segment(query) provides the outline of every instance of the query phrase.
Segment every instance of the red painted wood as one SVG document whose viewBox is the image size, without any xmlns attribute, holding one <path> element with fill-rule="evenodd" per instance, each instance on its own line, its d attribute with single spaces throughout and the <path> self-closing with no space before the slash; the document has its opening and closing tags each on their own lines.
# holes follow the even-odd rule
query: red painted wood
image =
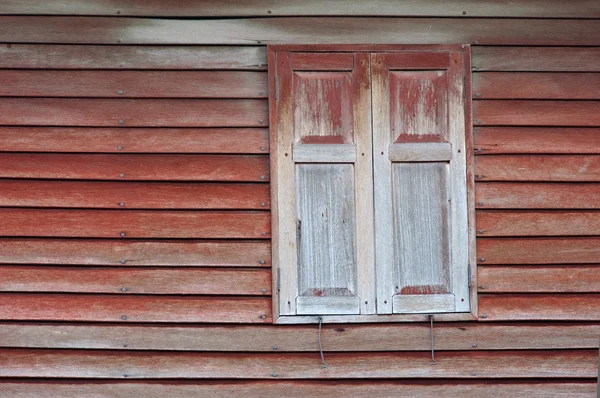
<svg viewBox="0 0 600 398">
<path fill-rule="evenodd" d="M 247 240 L 229 241 L 168 240 L 162 241 L 109 240 L 59 239 L 5 239 L 0 239 L 0 264 L 57 264 L 121 266 L 218 266 L 245 267 L 250 266 L 267 267 L 271 266 L 271 249 L 268 241 Z"/>
<path fill-rule="evenodd" d="M 485 209 L 489 208 L 510 209 L 600 209 L 600 184 L 592 183 L 522 183 L 500 182 L 496 183 L 486 182 L 476 183 L 476 207 Z"/>
<path fill-rule="evenodd" d="M 473 58 L 472 67 L 478 71 L 529 71 L 600 72 L 600 51 L 596 48 L 574 47 L 497 47 L 475 46 L 472 50 Z"/>
<path fill-rule="evenodd" d="M 235 129 L 223 128 L 87 128 L 72 127 L 15 127 L 0 127 L 0 151 L 29 152 L 92 152 L 127 153 L 214 153 L 265 154 L 269 152 L 269 130 L 262 128 L 239 128 Z"/>
<path fill-rule="evenodd" d="M 264 46 L 253 47 L 247 46 L 132 46 L 111 45 L 103 46 L 71 45 L 65 46 L 61 45 L 11 44 L 0 45 L 0 68 L 37 69 L 127 69 L 182 70 L 223 69 L 236 70 L 266 70 L 266 50 Z"/>
<path fill-rule="evenodd" d="M 246 269 L 188 268 L 175 269 L 139 268 L 116 268 L 15 266 L 0 266 L 1 279 L 0 284 L 0 292 L 43 292 L 66 293 L 97 293 L 128 294 L 180 294 L 213 295 L 267 295 L 271 293 L 271 272 L 267 269 L 250 270 Z"/>
<path fill-rule="evenodd" d="M 600 126 L 600 101 L 545 101 L 523 100 L 487 100 L 485 101 L 475 101 L 473 108 L 473 117 L 476 125 L 511 125 L 534 126 Z"/>
<path fill-rule="evenodd" d="M 270 214 L 266 212 L 253 212 L 231 211 L 224 212 L 208 211 L 197 212 L 187 211 L 151 211 L 129 210 L 74 210 L 0 209 L 0 236 L 71 237 L 102 238 L 242 238 L 251 239 L 270 238 Z"/>
<path fill-rule="evenodd" d="M 134 396 L 143 396 L 149 398 L 205 396 L 218 397 L 245 396 L 259 396 L 263 398 L 279 398 L 283 390 L 288 398 L 301 398 L 320 395 L 333 396 L 337 395 L 358 397 L 373 396 L 387 396 L 392 390 L 395 397 L 438 396 L 478 397 L 486 395 L 497 397 L 514 397 L 522 395 L 532 398 L 545 398 L 552 395 L 579 397 L 593 396 L 596 390 L 596 382 L 561 382 L 536 380 L 520 382 L 486 382 L 448 381 L 436 382 L 432 380 L 417 383 L 400 380 L 388 381 L 315 381 L 237 381 L 229 380 L 225 382 L 202 381 L 186 382 L 165 382 L 87 381 L 83 382 L 69 381 L 0 381 L 0 389 L 8 392 L 11 396 L 45 398 L 107 395 L 117 398 L 128 398 Z"/>
<path fill-rule="evenodd" d="M 224 99 L 220 100 L 170 99 L 86 99 L 61 98 L 0 98 L 0 123 L 4 125 L 77 126 L 120 127 L 267 127 L 268 106 L 266 100 Z"/>
<path fill-rule="evenodd" d="M 474 131 L 474 145 L 476 154 L 600 154 L 600 134 L 597 128 L 563 128 L 541 127 L 476 127 Z"/>
<path fill-rule="evenodd" d="M 0 206 L 9 207 L 51 207 L 129 209 L 249 209 L 264 210 L 270 208 L 269 184 L 200 183 L 116 182 L 18 180 L 0 179 Z"/>
<path fill-rule="evenodd" d="M 473 88 L 472 93 L 474 99 L 567 99 L 590 100 L 600 99 L 600 73 L 525 73 L 487 72 L 487 73 L 473 73 Z"/>
<path fill-rule="evenodd" d="M 351 71 L 354 67 L 354 57 L 353 53 L 318 53 L 310 52 L 306 53 L 300 52 L 290 54 L 291 62 L 290 60 L 292 70 L 317 70 L 321 71 L 326 70 L 340 70 Z"/>
<path fill-rule="evenodd" d="M 562 293 L 566 292 L 573 293 L 600 293 L 600 265 L 582 266 L 569 265 L 567 266 L 478 266 L 478 277 L 479 293 L 542 293 L 551 292 Z"/>
<path fill-rule="evenodd" d="M 528 211 L 506 211 L 477 211 L 476 227 L 479 236 L 551 236 L 600 235 L 600 212 L 596 211 L 547 211 L 542 210 Z"/>
<path fill-rule="evenodd" d="M 426 69 L 446 69 L 450 67 L 450 58 L 449 53 L 445 51 L 439 52 L 425 52 L 403 53 L 389 53 L 384 56 L 385 63 L 388 68 L 392 70 L 400 69 L 415 69 L 419 70 Z"/>
<path fill-rule="evenodd" d="M 14 154 L 0 153 L 0 177 L 17 178 L 56 179 L 134 180 L 209 181 L 240 181 L 265 182 L 269 180 L 267 156 L 211 155 L 137 155 L 115 154 L 106 155 L 94 154 Z"/>
<path fill-rule="evenodd" d="M 480 294 L 478 300 L 479 316 L 480 320 L 494 321 L 501 320 L 529 320 L 533 319 L 540 320 L 575 320 L 596 321 L 600 320 L 600 295 L 596 294 L 511 294 Z"/>
<path fill-rule="evenodd" d="M 266 298 L 225 298 L 154 296 L 134 296 L 79 294 L 44 294 L 4 293 L 0 296 L 0 320 L 50 320 L 104 322 L 163 322 L 180 323 L 197 322 L 220 323 L 264 323 L 272 321 L 270 300 Z"/>
<path fill-rule="evenodd" d="M 267 98 L 267 75 L 263 72 L 203 71 L 159 71 L 70 71 L 42 70 L 36 71 L 6 70 L 0 72 L 0 96 L 35 97 L 102 97 L 125 98 Z"/>
<path fill-rule="evenodd" d="M 4 349 L 0 352 L 0 377 L 51 377 L 123 379 L 125 374 L 130 379 L 172 378 L 199 379 L 217 378 L 222 379 L 238 378 L 257 379 L 328 379 L 457 378 L 463 379 L 490 378 L 594 378 L 597 372 L 598 349 L 568 351 L 560 350 L 533 351 L 455 352 L 438 353 L 436 357 L 437 365 L 432 367 L 430 353 L 424 352 L 370 353 L 328 353 L 326 357 L 329 366 L 323 369 L 317 353 L 295 353 L 291 354 L 271 353 L 230 354 L 222 353 L 177 353 L 93 351 L 73 350 L 40 350 Z"/>
<path fill-rule="evenodd" d="M 593 182 L 600 181 L 600 156 L 585 155 L 566 155 L 562 156 L 550 155 L 529 155 L 507 156 L 500 155 L 496 156 L 475 156 L 475 167 L 476 181 L 547 181 L 566 182 L 570 181 Z"/>
<path fill-rule="evenodd" d="M 277 346 L 277 352 L 320 352 L 314 340 L 314 325 L 138 325 L 69 323 L 3 322 L 0 326 L 0 336 L 4 347 L 72 349 L 107 349 L 124 351 L 135 350 L 239 352 L 273 352 L 273 345 Z M 440 351 L 454 351 L 560 349 L 597 348 L 600 328 L 599 323 L 523 322 L 516 328 L 514 323 L 448 322 L 435 322 L 435 350 Z M 379 324 L 323 324 L 322 329 L 322 340 L 327 342 L 323 348 L 327 352 L 368 352 L 429 351 L 431 347 L 429 324 L 420 322 Z"/>
<path fill-rule="evenodd" d="M 594 237 L 579 237 L 575 238 L 494 238 L 477 239 L 477 258 L 479 264 L 567 264 L 590 263 L 600 263 L 600 238 Z"/>
</svg>

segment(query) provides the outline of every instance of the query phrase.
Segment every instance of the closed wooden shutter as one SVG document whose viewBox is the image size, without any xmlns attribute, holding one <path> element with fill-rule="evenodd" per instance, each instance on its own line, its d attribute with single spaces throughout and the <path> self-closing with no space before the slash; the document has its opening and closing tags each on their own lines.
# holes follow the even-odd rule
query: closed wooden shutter
<svg viewBox="0 0 600 398">
<path fill-rule="evenodd" d="M 378 313 L 424 313 L 469 311 L 468 276 L 468 245 L 465 135 L 464 130 L 463 57 L 461 52 L 430 52 L 372 53 L 374 175 L 375 193 L 375 225 Z"/>
<path fill-rule="evenodd" d="M 279 277 L 279 315 L 374 314 L 375 310 L 373 235 L 371 109 L 369 53 L 324 53 L 276 52 L 276 67 L 275 88 L 277 98 L 272 143 L 272 162 L 274 207 L 273 242 Z"/>
</svg>

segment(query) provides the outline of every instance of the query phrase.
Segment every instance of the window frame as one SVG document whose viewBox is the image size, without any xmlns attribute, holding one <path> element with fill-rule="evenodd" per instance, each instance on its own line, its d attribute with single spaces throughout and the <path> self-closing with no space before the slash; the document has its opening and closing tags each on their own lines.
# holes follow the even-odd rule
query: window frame
<svg viewBox="0 0 600 398">
<path fill-rule="evenodd" d="M 405 322 L 429 321 L 428 313 L 410 314 L 384 314 L 334 315 L 280 315 L 279 300 L 279 289 L 280 285 L 278 249 L 279 230 L 277 189 L 278 173 L 278 163 L 276 154 L 278 121 L 276 112 L 277 94 L 276 70 L 275 65 L 277 52 L 326 52 L 330 53 L 341 52 L 366 52 L 371 53 L 458 51 L 464 53 L 464 104 L 466 164 L 467 211 L 469 275 L 469 296 L 470 312 L 434 313 L 435 321 L 454 321 L 477 320 L 477 310 L 475 222 L 474 162 L 472 116 L 470 45 L 466 44 L 462 45 L 316 45 L 280 44 L 267 46 L 268 69 L 270 120 L 270 145 L 272 224 L 272 249 L 273 259 L 272 263 L 273 287 L 272 303 L 273 311 L 273 322 L 279 324 L 297 324 L 322 322 L 329 323 Z"/>
</svg>

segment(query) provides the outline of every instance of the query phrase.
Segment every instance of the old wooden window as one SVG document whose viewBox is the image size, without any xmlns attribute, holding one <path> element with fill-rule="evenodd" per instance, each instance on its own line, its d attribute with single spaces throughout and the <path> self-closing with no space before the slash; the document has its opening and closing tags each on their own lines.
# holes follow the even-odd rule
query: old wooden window
<svg viewBox="0 0 600 398">
<path fill-rule="evenodd" d="M 274 46 L 269 49 L 269 68 L 271 87 L 271 156 L 273 223 L 274 307 L 279 320 L 297 321 L 300 316 L 334 316 L 350 320 L 371 319 L 379 315 L 469 312 L 469 227 L 467 199 L 465 112 L 465 47 L 453 47 L 351 50 L 328 48 Z"/>
</svg>

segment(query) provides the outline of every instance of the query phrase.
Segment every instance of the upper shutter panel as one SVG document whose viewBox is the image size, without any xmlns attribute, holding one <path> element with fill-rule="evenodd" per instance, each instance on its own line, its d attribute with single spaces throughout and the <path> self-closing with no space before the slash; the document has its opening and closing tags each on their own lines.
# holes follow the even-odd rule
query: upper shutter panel
<svg viewBox="0 0 600 398">
<path fill-rule="evenodd" d="M 274 235 L 274 250 L 278 258 L 280 284 L 279 295 L 279 314 L 287 315 L 366 314 L 375 312 L 374 260 L 372 230 L 373 224 L 371 152 L 371 141 L 369 53 L 294 53 L 278 52 L 276 62 L 277 93 L 276 116 L 277 138 L 273 141 L 272 168 L 275 174 L 273 193 L 276 197 L 275 220 L 277 231 Z"/>
<path fill-rule="evenodd" d="M 468 311 L 468 255 L 463 82 L 463 58 L 460 52 L 408 53 L 373 54 L 373 100 L 375 199 L 375 231 L 378 284 L 378 313 L 426 313 Z"/>
</svg>

